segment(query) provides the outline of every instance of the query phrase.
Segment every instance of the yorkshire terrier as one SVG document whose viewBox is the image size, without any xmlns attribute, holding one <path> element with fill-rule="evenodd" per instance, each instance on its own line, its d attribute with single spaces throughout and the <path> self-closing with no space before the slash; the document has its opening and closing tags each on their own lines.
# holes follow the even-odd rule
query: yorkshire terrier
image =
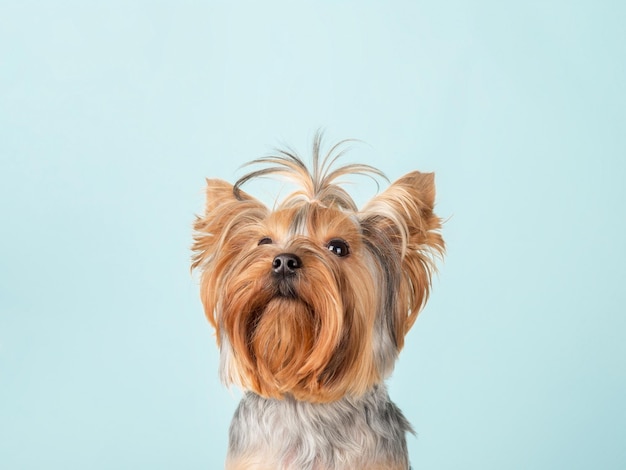
<svg viewBox="0 0 626 470">
<path fill-rule="evenodd" d="M 225 384 L 235 384 L 245 391 L 230 427 L 226 468 L 230 470 L 407 470 L 409 465 L 405 433 L 413 431 L 408 421 L 388 395 L 384 381 L 391 373 L 405 337 L 428 298 L 436 258 L 444 254 L 444 242 L 440 234 L 441 220 L 433 212 L 435 190 L 433 174 L 414 171 L 402 177 L 359 209 L 338 180 L 346 175 L 359 174 L 385 178 L 380 171 L 368 165 L 352 164 L 336 167 L 345 140 L 336 145 L 321 159 L 319 133 L 314 140 L 311 170 L 293 151 L 282 151 L 250 162 L 262 167 L 240 178 L 234 185 L 218 179 L 207 179 L 206 212 L 195 221 L 193 269 L 201 270 L 201 298 L 207 318 L 214 327 L 220 352 L 220 377 Z M 240 188 L 253 178 L 269 175 L 287 177 L 300 186 L 271 210 Z"/>
</svg>

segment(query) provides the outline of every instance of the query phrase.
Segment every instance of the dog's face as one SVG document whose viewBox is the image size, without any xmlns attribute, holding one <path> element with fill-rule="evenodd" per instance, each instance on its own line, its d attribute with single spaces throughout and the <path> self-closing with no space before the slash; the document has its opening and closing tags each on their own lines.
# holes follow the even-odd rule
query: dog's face
<svg viewBox="0 0 626 470">
<path fill-rule="evenodd" d="M 221 374 L 225 383 L 233 383 L 266 397 L 280 398 L 287 394 L 311 402 L 330 402 L 347 395 L 359 396 L 390 374 L 407 332 L 428 297 L 434 255 L 443 253 L 444 243 L 439 233 L 440 219 L 433 214 L 434 194 L 434 175 L 413 172 L 398 180 L 359 211 L 345 191 L 332 181 L 349 172 L 378 172 L 372 168 L 359 165 L 343 167 L 331 173 L 321 171 L 315 157 L 312 175 L 297 157 L 284 152 L 281 156 L 259 160 L 278 166 L 243 177 L 235 186 L 220 180 L 208 180 L 206 213 L 195 222 L 194 267 L 201 270 L 201 296 L 207 317 L 215 328 L 221 352 Z M 271 172 L 290 175 L 301 183 L 303 189 L 289 196 L 273 211 L 239 189 L 240 184 L 255 175 Z"/>
</svg>

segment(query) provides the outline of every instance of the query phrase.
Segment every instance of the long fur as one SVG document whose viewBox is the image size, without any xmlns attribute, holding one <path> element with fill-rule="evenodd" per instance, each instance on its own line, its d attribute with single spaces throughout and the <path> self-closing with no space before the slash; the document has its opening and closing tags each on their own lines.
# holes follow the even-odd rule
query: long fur
<svg viewBox="0 0 626 470">
<path fill-rule="evenodd" d="M 263 468 L 253 465 L 241 467 L 243 461 L 253 462 L 261 444 L 239 445 L 253 438 L 248 421 L 242 417 L 254 414 L 256 419 L 268 419 L 267 409 L 307 410 L 289 419 L 272 423 L 277 436 L 292 434 L 298 417 L 338 429 L 346 406 L 354 411 L 348 423 L 360 423 L 358 432 L 344 434 L 354 438 L 348 446 L 365 447 L 379 457 L 368 454 L 367 461 L 403 465 L 407 458 L 403 432 L 409 428 L 400 412 L 376 414 L 375 409 L 397 410 L 384 391 L 383 381 L 390 374 L 405 337 L 428 298 L 436 258 L 443 255 L 444 243 L 440 233 L 441 221 L 433 212 L 435 194 L 433 174 L 412 172 L 396 181 L 359 210 L 338 179 L 354 173 L 382 177 L 381 171 L 366 165 L 335 165 L 347 142 L 338 143 L 321 159 L 321 135 L 314 140 L 311 170 L 292 150 L 250 162 L 259 167 L 232 185 L 220 180 L 207 180 L 207 211 L 195 221 L 193 268 L 201 271 L 201 296 L 207 318 L 215 328 L 221 353 L 220 374 L 226 384 L 235 384 L 250 392 L 243 401 L 231 429 L 230 462 L 238 461 L 234 468 Z M 371 468 L 360 464 L 355 467 L 341 466 L 346 452 L 328 441 L 326 449 L 318 438 L 316 446 L 305 449 L 292 438 L 285 440 L 288 449 L 271 451 L 284 468 L 338 469 L 343 468 Z M 300 186 L 271 210 L 240 188 L 251 179 L 270 175 L 286 177 Z M 388 419 L 389 430 L 394 429 L 393 460 L 389 461 L 373 436 L 373 419 Z M 285 253 L 299 261 L 289 276 L 278 279 L 271 266 Z M 340 255 L 331 251 L 333 243 L 341 243 Z M 300 426 L 312 433 L 302 420 Z M 330 431 L 317 429 L 323 436 Z"/>
<path fill-rule="evenodd" d="M 236 468 L 241 464 L 262 456 L 258 461 L 259 468 L 278 470 L 294 469 L 303 470 L 332 469 L 370 469 L 375 466 L 386 469 L 398 468 L 404 470 L 408 469 L 407 450 L 404 436 L 406 432 L 412 432 L 411 427 L 401 411 L 390 401 L 385 387 L 381 385 L 374 387 L 364 395 L 358 398 L 347 397 L 329 404 L 313 404 L 288 397 L 282 400 L 265 398 L 253 393 L 247 393 L 237 408 L 230 428 L 229 441 L 229 459 L 227 468 Z"/>
</svg>

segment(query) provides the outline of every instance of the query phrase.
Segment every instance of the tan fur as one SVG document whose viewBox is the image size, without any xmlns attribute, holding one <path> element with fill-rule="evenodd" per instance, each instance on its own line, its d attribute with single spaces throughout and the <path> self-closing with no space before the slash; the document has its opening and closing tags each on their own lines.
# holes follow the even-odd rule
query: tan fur
<svg viewBox="0 0 626 470">
<path fill-rule="evenodd" d="M 204 235 L 198 237 L 195 246 L 199 248 L 194 267 L 210 259 L 202 275 L 202 298 L 207 316 L 221 337 L 223 327 L 236 353 L 235 366 L 229 376 L 233 382 L 264 396 L 279 398 L 285 393 L 291 393 L 298 399 L 317 402 L 333 401 L 348 393 L 359 395 L 381 379 L 373 364 L 371 341 L 376 301 L 370 276 L 359 277 L 356 273 L 366 273 L 367 269 L 358 255 L 344 260 L 335 259 L 324 245 L 327 240 L 340 234 L 357 253 L 362 241 L 355 225 L 343 212 L 314 204 L 308 210 L 308 236 L 289 239 L 286 229 L 298 208 L 290 208 L 271 213 L 261 221 L 262 209 L 250 199 L 239 201 L 232 196 L 232 187 L 210 180 L 208 193 L 220 201 L 216 216 L 197 220 L 196 230 Z M 296 289 L 305 301 L 271 298 L 271 274 L 268 268 L 276 255 L 286 250 L 298 253 L 307 269 L 306 282 L 296 283 Z M 248 250 L 254 253 L 235 276 L 229 272 L 235 259 Z M 315 286 L 335 286 L 333 276 L 340 276 L 347 287 L 342 291 L 322 291 Z M 257 246 L 258 240 L 266 236 L 272 237 L 276 244 Z M 221 290 L 234 293 L 226 299 L 218 300 Z M 228 232 L 229 236 L 219 237 L 220 230 Z M 221 312 L 220 321 L 215 318 L 216 309 Z M 220 251 L 210 253 L 217 245 Z M 225 216 L 225 209 L 234 211 Z M 263 305 L 263 315 L 258 311 Z M 347 336 L 351 341 L 341 340 Z"/>
<path fill-rule="evenodd" d="M 207 180 L 206 212 L 194 223 L 193 268 L 201 271 L 201 296 L 206 316 L 215 329 L 218 345 L 228 350 L 222 371 L 224 380 L 267 398 L 281 399 L 288 395 L 300 401 L 330 403 L 347 396 L 358 397 L 383 381 L 389 370 L 380 370 L 381 350 L 376 351 L 374 333 L 381 323 L 381 281 L 386 276 L 395 279 L 394 301 L 386 315 L 394 347 L 401 350 L 405 337 L 428 298 L 435 257 L 443 255 L 444 243 L 440 233 L 441 221 L 433 212 L 435 193 L 433 173 L 412 172 L 399 179 L 359 210 L 345 190 L 335 183 L 336 178 L 353 173 L 381 175 L 379 171 L 364 165 L 350 165 L 331 170 L 334 159 L 327 158 L 320 165 L 316 158 L 312 174 L 298 158 L 286 151 L 277 156 L 254 161 L 271 166 L 245 176 L 235 185 L 216 179 Z M 286 176 L 299 183 L 300 189 L 289 195 L 272 211 L 239 188 L 249 179 L 267 174 Z M 276 281 L 272 274 L 272 261 L 283 252 L 298 256 L 302 265 L 289 283 L 294 295 L 277 295 Z M 282 468 L 267 455 L 231 455 L 226 468 L 234 470 L 261 470 Z M 329 240 L 344 239 L 350 250 L 349 256 L 339 257 L 328 250 Z M 403 463 L 364 464 L 357 467 L 366 470 L 403 468 Z"/>
<path fill-rule="evenodd" d="M 223 328 L 237 356 L 228 376 L 232 382 L 265 396 L 279 398 L 285 393 L 292 393 L 297 399 L 318 402 L 333 401 L 348 393 L 358 396 L 381 379 L 373 364 L 371 341 L 376 303 L 374 286 L 362 259 L 358 255 L 362 241 L 358 229 L 346 211 L 301 199 L 302 194 L 287 199 L 286 207 L 272 213 L 260 202 L 239 190 L 236 198 L 232 185 L 222 180 L 207 180 L 207 197 L 206 214 L 196 220 L 193 268 L 203 267 L 201 295 L 207 317 L 216 330 L 219 342 Z M 361 220 L 371 219 L 373 226 L 393 240 L 401 254 L 403 278 L 398 296 L 396 337 L 400 348 L 428 295 L 432 270 L 432 252 L 442 253 L 444 245 L 439 233 L 440 219 L 433 214 L 434 192 L 434 175 L 413 172 L 400 179 L 355 214 Z M 297 285 L 297 290 L 306 301 L 271 299 L 267 287 L 271 282 L 268 267 L 275 255 L 286 250 L 298 253 L 307 269 L 307 280 Z M 346 259 L 334 259 L 323 244 L 337 235 L 349 242 L 354 254 Z M 288 227 L 298 211 L 306 211 L 308 237 L 289 238 Z M 316 286 L 335 286 L 330 277 L 339 277 L 346 286 L 341 292 L 322 292 Z M 237 264 L 239 272 L 231 273 L 234 261 L 241 258 L 244 253 L 250 257 L 249 262 Z M 267 235 L 275 244 L 257 246 L 259 240 Z M 219 296 L 225 290 L 233 294 L 220 301 Z M 261 305 L 265 313 L 256 318 Z M 331 202 L 339 200 L 333 195 Z"/>
</svg>

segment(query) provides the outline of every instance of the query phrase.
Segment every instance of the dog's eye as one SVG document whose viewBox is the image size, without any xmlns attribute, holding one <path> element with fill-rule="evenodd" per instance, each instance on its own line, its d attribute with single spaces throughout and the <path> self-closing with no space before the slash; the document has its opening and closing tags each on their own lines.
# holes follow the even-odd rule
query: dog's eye
<svg viewBox="0 0 626 470">
<path fill-rule="evenodd" d="M 350 252 L 347 242 L 341 239 L 333 239 L 328 242 L 327 247 L 332 253 L 339 257 L 347 256 Z"/>
<path fill-rule="evenodd" d="M 272 244 L 273 243 L 272 239 L 268 237 L 263 237 L 258 243 L 258 245 Z"/>
</svg>

